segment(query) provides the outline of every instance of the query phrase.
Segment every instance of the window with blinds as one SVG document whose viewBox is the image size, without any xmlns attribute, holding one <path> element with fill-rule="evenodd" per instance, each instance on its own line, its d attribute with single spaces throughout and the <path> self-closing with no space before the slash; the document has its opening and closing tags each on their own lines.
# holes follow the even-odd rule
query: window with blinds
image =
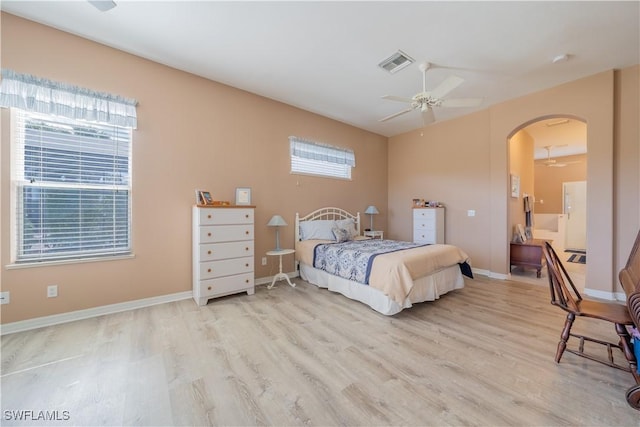
<svg viewBox="0 0 640 427">
<path fill-rule="evenodd" d="M 69 119 L 53 116 L 29 113 L 12 108 L 13 179 L 16 213 L 15 263 L 74 259 L 128 254 L 131 250 L 131 128 Z"/>
<path fill-rule="evenodd" d="M 352 169 L 355 165 L 355 156 L 352 150 L 304 140 L 296 137 L 290 137 L 290 145 L 291 173 L 321 176 L 342 179 L 351 179 L 351 173 Z"/>
</svg>

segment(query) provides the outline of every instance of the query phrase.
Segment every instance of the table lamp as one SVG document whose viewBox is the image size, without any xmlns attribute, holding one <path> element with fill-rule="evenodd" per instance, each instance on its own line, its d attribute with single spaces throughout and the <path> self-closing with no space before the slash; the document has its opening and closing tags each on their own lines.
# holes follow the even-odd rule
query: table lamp
<svg viewBox="0 0 640 427">
<path fill-rule="evenodd" d="M 378 214 L 379 214 L 379 212 L 375 206 L 371 205 L 366 208 L 365 213 L 370 215 L 370 230 L 373 230 L 373 215 Z"/>
<path fill-rule="evenodd" d="M 279 251 L 281 250 L 279 242 L 279 227 L 288 225 L 283 218 L 279 215 L 274 215 L 270 220 L 267 225 L 276 227 L 276 246 L 275 250 Z"/>
</svg>

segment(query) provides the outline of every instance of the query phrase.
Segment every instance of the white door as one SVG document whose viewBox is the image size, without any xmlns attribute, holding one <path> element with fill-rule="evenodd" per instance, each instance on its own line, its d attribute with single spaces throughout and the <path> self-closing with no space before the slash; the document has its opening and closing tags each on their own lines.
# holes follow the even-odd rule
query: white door
<svg viewBox="0 0 640 427">
<path fill-rule="evenodd" d="M 564 213 L 566 216 L 565 248 L 576 250 L 586 250 L 587 245 L 586 238 L 586 226 L 587 208 L 586 204 L 587 190 L 587 181 L 579 181 L 577 182 L 567 182 L 563 183 L 564 206 Z"/>
</svg>

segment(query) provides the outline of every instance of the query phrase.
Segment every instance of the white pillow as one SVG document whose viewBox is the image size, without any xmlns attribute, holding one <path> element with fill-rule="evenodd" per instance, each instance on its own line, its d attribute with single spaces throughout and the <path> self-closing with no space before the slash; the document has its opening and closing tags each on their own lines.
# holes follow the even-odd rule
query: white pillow
<svg viewBox="0 0 640 427">
<path fill-rule="evenodd" d="M 301 240 L 336 240 L 332 230 L 336 223 L 334 220 L 317 220 L 315 221 L 304 221 L 300 223 L 300 236 Z"/>
<path fill-rule="evenodd" d="M 341 228 L 338 228 L 337 226 L 332 229 L 332 231 L 335 237 L 336 242 L 340 243 L 341 242 L 345 242 L 353 239 L 349 231 Z"/>
<path fill-rule="evenodd" d="M 338 227 L 339 228 L 347 230 L 352 238 L 358 236 L 358 234 L 356 230 L 355 223 L 354 219 L 350 218 L 349 219 L 345 219 L 336 221 L 336 223 Z"/>
</svg>

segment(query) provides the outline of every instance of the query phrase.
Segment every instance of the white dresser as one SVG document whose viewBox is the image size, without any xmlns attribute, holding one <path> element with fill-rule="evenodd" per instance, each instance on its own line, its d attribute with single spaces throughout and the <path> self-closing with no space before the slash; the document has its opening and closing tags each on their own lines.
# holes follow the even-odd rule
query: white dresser
<svg viewBox="0 0 640 427">
<path fill-rule="evenodd" d="M 192 251 L 193 263 L 193 297 L 197 304 L 201 306 L 206 305 L 209 299 L 217 297 L 246 291 L 249 295 L 254 294 L 254 208 L 242 206 L 211 207 L 193 206 L 193 247 Z"/>
<path fill-rule="evenodd" d="M 445 244 L 445 207 L 440 207 L 438 208 L 413 208 L 413 240 L 415 243 L 428 244 Z"/>
</svg>

